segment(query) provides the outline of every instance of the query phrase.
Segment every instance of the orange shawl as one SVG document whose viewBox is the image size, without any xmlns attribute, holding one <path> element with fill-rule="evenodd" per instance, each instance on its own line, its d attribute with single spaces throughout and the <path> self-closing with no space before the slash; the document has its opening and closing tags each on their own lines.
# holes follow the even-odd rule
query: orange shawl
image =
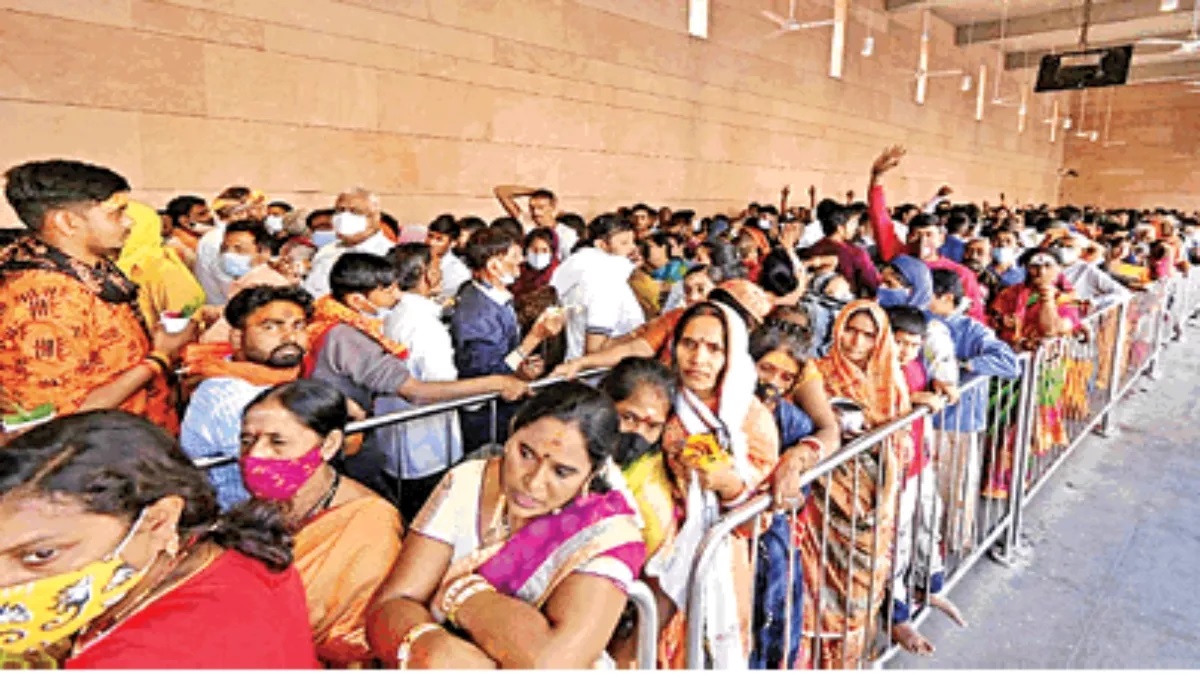
<svg viewBox="0 0 1200 675">
<path fill-rule="evenodd" d="M 391 354 L 401 359 L 407 359 L 409 355 L 408 349 L 403 345 L 384 336 L 382 321 L 365 316 L 327 295 L 320 298 L 314 303 L 313 315 L 308 324 L 308 333 L 310 340 L 310 349 L 304 361 L 303 373 L 305 377 L 310 377 L 315 369 L 317 356 L 322 349 L 330 331 L 339 325 L 349 325 L 371 338 Z"/>
<path fill-rule="evenodd" d="M 311 625 L 319 659 L 329 666 L 339 668 L 370 661 L 372 654 L 365 635 L 365 612 L 375 592 L 387 578 L 401 548 L 402 524 L 397 510 L 381 498 L 370 495 L 355 499 L 322 514 L 308 523 L 296 534 L 294 542 L 295 565 L 305 589 Z"/>
<path fill-rule="evenodd" d="M 868 300 L 856 300 L 847 305 L 837 317 L 833 330 L 833 343 L 829 354 L 816 362 L 830 395 L 848 398 L 864 405 L 866 418 L 872 426 L 877 426 L 908 413 L 911 409 L 907 387 L 896 356 L 896 348 L 886 312 L 875 302 Z M 878 328 L 877 342 L 868 362 L 865 372 L 841 353 L 840 338 L 850 318 L 860 311 L 865 311 L 871 316 Z"/>
<path fill-rule="evenodd" d="M 235 351 L 230 343 L 219 343 L 205 344 L 193 343 L 183 350 L 182 361 L 188 377 L 203 380 L 218 377 L 229 377 L 243 380 L 257 386 L 274 386 L 299 379 L 300 373 L 299 367 L 287 368 L 278 368 L 246 361 L 237 361 L 230 358 Z"/>
</svg>

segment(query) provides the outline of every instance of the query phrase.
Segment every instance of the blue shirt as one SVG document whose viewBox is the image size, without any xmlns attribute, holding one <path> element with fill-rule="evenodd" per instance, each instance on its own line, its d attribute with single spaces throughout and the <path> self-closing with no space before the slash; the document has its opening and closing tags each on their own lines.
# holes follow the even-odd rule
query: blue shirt
<svg viewBox="0 0 1200 675">
<path fill-rule="evenodd" d="M 233 461 L 207 470 L 209 481 L 215 489 L 220 508 L 224 511 L 248 499 L 250 495 L 243 484 L 237 459 L 240 455 L 240 433 L 244 409 L 256 396 L 267 388 L 253 385 L 243 380 L 230 377 L 217 377 L 203 381 L 192 396 L 182 423 L 180 438 L 181 447 L 187 456 L 194 460 L 202 458 L 227 458 Z"/>
<path fill-rule="evenodd" d="M 1009 345 L 998 339 L 993 331 L 979 322 L 963 314 L 958 314 L 947 317 L 939 317 L 949 330 L 954 343 L 957 359 L 967 367 L 965 372 L 970 377 L 963 380 L 959 388 L 964 390 L 958 404 L 946 407 L 944 415 L 933 416 L 934 427 L 947 431 L 976 432 L 985 430 L 988 399 L 988 386 L 978 385 L 968 389 L 969 383 L 980 377 L 995 377 L 1012 380 L 1020 375 L 1019 359 Z"/>
</svg>

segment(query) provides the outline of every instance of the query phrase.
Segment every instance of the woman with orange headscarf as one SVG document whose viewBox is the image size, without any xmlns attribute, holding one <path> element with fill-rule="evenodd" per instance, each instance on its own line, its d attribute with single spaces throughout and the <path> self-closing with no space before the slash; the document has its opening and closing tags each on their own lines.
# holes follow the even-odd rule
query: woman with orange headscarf
<svg viewBox="0 0 1200 675">
<path fill-rule="evenodd" d="M 802 616 L 806 666 L 824 668 L 859 668 L 872 637 L 873 619 L 878 616 L 890 578 L 890 554 L 893 541 L 901 464 L 911 453 L 911 435 L 902 431 L 886 439 L 814 483 L 812 495 L 799 521 L 797 535 L 804 568 L 805 608 Z M 879 305 L 867 299 L 849 303 L 836 318 L 830 354 L 816 362 L 830 396 L 850 399 L 862 405 L 867 427 L 878 427 L 911 412 L 909 394 L 900 367 L 887 314 Z"/>
</svg>

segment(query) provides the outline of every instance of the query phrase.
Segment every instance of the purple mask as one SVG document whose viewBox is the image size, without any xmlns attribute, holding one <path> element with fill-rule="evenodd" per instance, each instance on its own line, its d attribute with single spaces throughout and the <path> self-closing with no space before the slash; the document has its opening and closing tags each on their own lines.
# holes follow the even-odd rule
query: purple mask
<svg viewBox="0 0 1200 675">
<path fill-rule="evenodd" d="M 270 501 L 285 501 L 293 497 L 304 483 L 310 478 L 323 463 L 320 451 L 322 446 L 318 445 L 301 457 L 293 459 L 259 458 L 244 455 L 241 460 L 242 479 L 248 491 L 255 497 Z"/>
</svg>

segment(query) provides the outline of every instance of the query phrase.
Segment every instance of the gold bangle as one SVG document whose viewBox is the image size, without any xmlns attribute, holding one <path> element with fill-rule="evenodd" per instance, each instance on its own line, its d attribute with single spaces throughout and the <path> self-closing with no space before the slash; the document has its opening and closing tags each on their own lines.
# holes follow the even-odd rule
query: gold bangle
<svg viewBox="0 0 1200 675">
<path fill-rule="evenodd" d="M 481 577 L 478 582 L 472 584 L 467 586 L 456 595 L 453 602 L 446 612 L 447 620 L 454 626 L 461 628 L 457 620 L 457 614 L 470 598 L 482 592 L 495 590 L 493 586 Z"/>
<path fill-rule="evenodd" d="M 412 655 L 412 648 L 418 639 L 428 633 L 432 632 L 441 628 L 437 623 L 421 623 L 413 627 L 406 633 L 397 650 L 397 666 L 399 670 L 407 670 L 408 662 Z"/>
<path fill-rule="evenodd" d="M 479 574 L 469 574 L 461 577 L 452 582 L 443 595 L 439 608 L 443 616 L 448 615 L 450 608 L 455 602 L 456 597 L 467 587 L 478 583 L 485 580 Z"/>
</svg>

